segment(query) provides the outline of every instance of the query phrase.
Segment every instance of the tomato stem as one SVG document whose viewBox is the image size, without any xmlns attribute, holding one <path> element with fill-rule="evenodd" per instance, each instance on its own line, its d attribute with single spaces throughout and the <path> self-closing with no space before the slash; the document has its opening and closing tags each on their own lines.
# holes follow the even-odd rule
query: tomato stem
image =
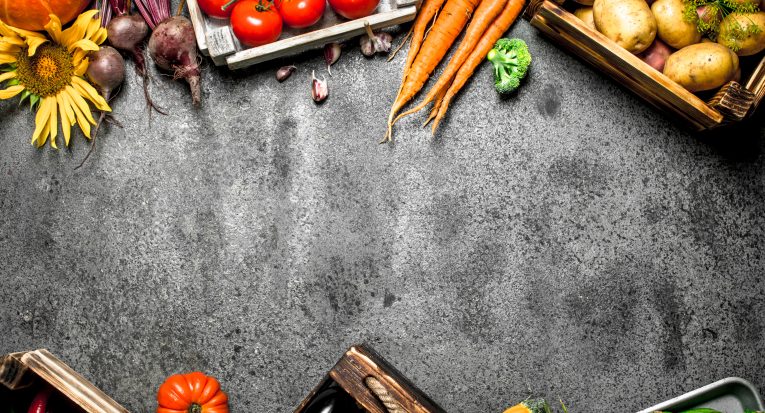
<svg viewBox="0 0 765 413">
<path fill-rule="evenodd" d="M 190 413 L 201 413 L 202 411 L 202 406 L 196 403 L 192 403 L 187 412 Z"/>
<path fill-rule="evenodd" d="M 231 0 L 229 1 L 221 7 L 222 12 L 223 11 L 226 11 L 226 9 L 233 5 L 237 0 Z"/>
</svg>

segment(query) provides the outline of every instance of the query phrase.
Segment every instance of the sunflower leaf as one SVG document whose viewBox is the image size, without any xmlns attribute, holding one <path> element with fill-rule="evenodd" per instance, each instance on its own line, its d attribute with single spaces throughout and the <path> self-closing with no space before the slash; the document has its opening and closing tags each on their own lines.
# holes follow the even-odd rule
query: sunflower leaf
<svg viewBox="0 0 765 413">
<path fill-rule="evenodd" d="M 30 109 L 33 110 L 34 110 L 35 105 L 40 101 L 40 97 L 36 95 L 32 94 L 30 98 Z"/>
<path fill-rule="evenodd" d="M 19 79 L 15 78 L 8 80 L 6 84 L 8 86 L 14 86 L 19 85 Z"/>
<path fill-rule="evenodd" d="M 31 92 L 28 91 L 30 90 L 24 90 L 21 94 L 19 102 L 19 107 L 23 104 L 24 100 L 25 100 L 31 96 Z"/>
</svg>

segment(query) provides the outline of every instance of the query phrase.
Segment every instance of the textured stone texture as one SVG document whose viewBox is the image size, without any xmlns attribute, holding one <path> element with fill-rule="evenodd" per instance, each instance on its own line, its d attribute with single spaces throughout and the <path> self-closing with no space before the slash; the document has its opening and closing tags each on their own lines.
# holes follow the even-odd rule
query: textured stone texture
<svg viewBox="0 0 765 413">
<path fill-rule="evenodd" d="M 530 79 L 516 96 L 501 100 L 492 89 L 491 70 L 484 64 L 459 98 L 435 141 L 414 116 L 398 125 L 396 145 L 378 145 L 403 60 L 364 59 L 353 44 L 333 68 L 328 101 L 318 107 L 309 99 L 310 70 L 326 74 L 318 52 L 234 74 L 205 62 L 203 108 L 192 109 L 186 85 L 157 76 L 151 92 L 172 113 L 147 119 L 138 80 L 133 75 L 113 105 L 125 129 L 112 128 L 100 138 L 96 153 L 82 170 L 72 171 L 87 150 L 87 142 L 78 134 L 70 150 L 37 150 L 30 145 L 33 117 L 14 102 L 0 102 L 0 353 L 47 347 L 134 412 L 153 411 L 155 388 L 171 373 L 199 369 L 220 377 L 231 396 L 234 411 L 289 412 L 351 343 L 368 342 L 450 412 L 494 412 L 531 394 L 565 399 L 574 412 L 632 412 L 722 377 L 737 375 L 765 388 L 765 284 L 764 280 L 765 210 L 761 122 L 717 136 L 695 138 L 632 95 L 544 40 L 524 21 L 512 33 L 528 40 L 535 59 Z M 284 63 L 296 63 L 300 70 L 283 85 L 274 81 L 275 68 Z"/>
</svg>

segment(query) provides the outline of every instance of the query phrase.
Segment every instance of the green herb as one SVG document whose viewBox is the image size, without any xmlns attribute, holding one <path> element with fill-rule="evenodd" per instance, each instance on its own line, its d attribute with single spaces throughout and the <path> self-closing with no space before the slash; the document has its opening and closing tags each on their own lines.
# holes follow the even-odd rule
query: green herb
<svg viewBox="0 0 765 413">
<path fill-rule="evenodd" d="M 732 13 L 753 13 L 758 11 L 758 4 L 750 2 L 738 2 L 734 0 L 685 0 L 685 4 L 684 17 L 686 21 L 696 25 L 699 32 L 708 36 L 710 39 L 715 40 L 720 31 L 720 26 L 728 15 Z M 733 38 L 739 40 L 744 38 L 749 35 L 758 33 L 762 30 L 756 25 L 748 25 L 745 29 L 734 19 L 730 27 L 727 27 Z"/>
</svg>

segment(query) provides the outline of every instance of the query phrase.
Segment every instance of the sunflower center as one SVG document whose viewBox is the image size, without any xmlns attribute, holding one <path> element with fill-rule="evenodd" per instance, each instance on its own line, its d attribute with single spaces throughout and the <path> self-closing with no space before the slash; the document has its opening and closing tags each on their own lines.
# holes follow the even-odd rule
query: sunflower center
<svg viewBox="0 0 765 413">
<path fill-rule="evenodd" d="M 64 47 L 56 44 L 44 44 L 38 48 L 34 56 L 28 56 L 27 49 L 23 49 L 19 55 L 17 63 L 17 77 L 20 83 L 31 93 L 41 97 L 55 95 L 71 83 L 71 79 L 74 74 L 74 69 L 71 56 Z"/>
</svg>

